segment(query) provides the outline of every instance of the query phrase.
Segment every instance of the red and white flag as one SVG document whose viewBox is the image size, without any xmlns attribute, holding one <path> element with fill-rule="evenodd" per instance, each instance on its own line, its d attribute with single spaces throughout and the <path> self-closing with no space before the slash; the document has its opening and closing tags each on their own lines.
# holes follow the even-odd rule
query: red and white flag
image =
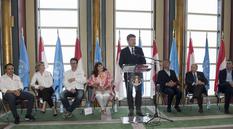
<svg viewBox="0 0 233 129">
<path fill-rule="evenodd" d="M 122 74 L 123 74 L 121 67 L 119 65 L 119 60 L 121 51 L 121 47 L 120 38 L 118 41 L 117 51 L 117 55 L 115 65 L 115 83 L 114 81 L 115 88 L 116 98 L 118 98 L 118 100 L 122 100 L 124 97 L 124 92 L 125 94 L 124 90 L 123 83 L 123 78 Z"/>
<path fill-rule="evenodd" d="M 187 58 L 186 71 L 187 72 L 191 71 L 191 65 L 195 63 L 194 51 L 192 42 L 192 38 L 190 38 L 189 43 L 189 48 Z"/>
<path fill-rule="evenodd" d="M 82 55 L 80 42 L 79 38 L 76 38 L 75 49 L 75 58 L 78 59 L 78 69 L 82 71 L 81 72 L 85 73 L 84 72 L 82 59 Z"/>
<path fill-rule="evenodd" d="M 158 60 L 154 62 L 155 61 L 151 61 L 155 63 L 156 64 L 152 65 L 151 74 L 151 97 L 152 99 L 155 94 L 156 90 L 155 86 L 156 87 L 155 83 L 157 79 L 157 75 L 160 70 L 160 65 L 158 51 L 157 47 L 156 42 L 157 41 L 153 40 L 152 53 L 152 57 L 154 60 Z"/>
<path fill-rule="evenodd" d="M 39 46 L 38 59 L 39 62 L 44 62 L 45 68 L 48 68 L 48 64 L 45 52 L 44 47 L 44 45 L 42 37 L 40 35 L 39 40 Z"/>
<path fill-rule="evenodd" d="M 218 54 L 218 57 L 216 69 L 216 75 L 215 77 L 214 90 L 216 94 L 218 91 L 218 82 L 219 78 L 218 80 L 219 76 L 219 72 L 224 69 L 226 68 L 226 60 L 225 51 L 225 47 L 223 39 L 221 39 L 221 42 Z"/>
</svg>

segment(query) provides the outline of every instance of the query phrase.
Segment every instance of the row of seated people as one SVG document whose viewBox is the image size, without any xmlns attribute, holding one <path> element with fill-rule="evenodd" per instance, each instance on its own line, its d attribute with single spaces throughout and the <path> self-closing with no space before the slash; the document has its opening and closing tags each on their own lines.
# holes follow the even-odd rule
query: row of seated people
<svg viewBox="0 0 233 129">
<path fill-rule="evenodd" d="M 104 66 L 100 63 L 95 63 L 94 70 L 90 78 L 87 80 L 82 71 L 78 67 L 78 61 L 75 57 L 70 60 L 71 70 L 64 72 L 64 89 L 60 95 L 61 101 L 65 109 L 64 116 L 65 118 L 72 117 L 72 113 L 76 107 L 80 106 L 82 99 L 84 95 L 84 84 L 86 83 L 94 89 L 93 95 L 91 98 L 95 99 L 96 98 L 101 108 L 101 112 L 105 114 L 108 101 L 112 99 L 114 94 L 112 88 L 112 76 Z M 0 89 L 3 93 L 3 99 L 7 102 L 15 120 L 15 124 L 19 124 L 20 118 L 17 112 L 16 104 L 16 100 L 20 99 L 23 100 L 27 100 L 27 112 L 25 116 L 25 120 L 36 120 L 32 114 L 32 110 L 34 102 L 34 96 L 30 93 L 26 91 L 23 91 L 23 85 L 19 77 L 14 74 L 14 68 L 13 64 L 9 63 L 9 64 L 5 65 L 5 73 L 0 79 Z M 44 63 L 40 62 L 38 66 L 38 71 L 34 73 L 31 82 L 31 86 L 35 88 L 38 92 L 38 96 L 43 99 L 43 105 L 41 109 L 41 113 L 45 113 L 46 109 L 46 104 L 48 104 L 50 108 L 52 108 L 54 116 L 57 116 L 57 111 L 56 107 L 53 102 L 52 97 L 54 93 L 53 84 L 53 79 L 50 72 L 46 71 Z M 69 101 L 69 97 L 75 98 L 71 105 L 70 105 Z"/>
<path fill-rule="evenodd" d="M 181 112 L 179 105 L 182 95 L 180 88 L 179 89 L 180 84 L 174 71 L 170 69 L 170 64 L 169 60 L 164 60 L 163 63 L 163 70 L 159 71 L 158 74 L 157 84 L 161 86 L 160 87 L 159 89 L 161 93 L 167 94 L 167 112 L 171 112 L 171 106 L 174 96 L 176 96 L 176 100 L 174 108 L 179 112 Z M 186 91 L 193 94 L 193 98 L 189 101 L 192 101 L 192 103 L 194 99 L 197 99 L 198 107 L 199 107 L 198 111 L 199 113 L 203 113 L 203 95 L 208 96 L 208 94 L 205 86 L 209 84 L 203 72 L 197 71 L 198 67 L 198 65 L 196 64 L 192 64 L 191 67 L 191 71 L 186 73 L 185 79 Z M 218 91 L 223 93 L 225 94 L 225 98 L 224 113 L 229 114 L 229 105 L 231 98 L 233 95 L 233 68 L 232 61 L 228 60 L 227 63 L 226 68 L 219 72 L 219 87 L 218 85 L 219 90 Z"/>
<path fill-rule="evenodd" d="M 80 105 L 83 97 L 84 91 L 84 83 L 88 82 L 88 85 L 94 88 L 94 94 L 93 99 L 96 98 L 101 108 L 101 112 L 106 112 L 107 102 L 113 97 L 112 84 L 112 79 L 111 75 L 104 66 L 100 63 L 95 63 L 94 70 L 90 78 L 86 81 L 84 74 L 78 68 L 78 60 L 74 58 L 70 59 L 71 70 L 65 71 L 64 78 L 64 86 L 65 90 L 60 94 L 61 101 L 67 111 L 64 114 L 65 117 L 72 117 L 72 113 L 76 107 Z M 0 90 L 4 93 L 3 97 L 9 104 L 10 109 L 15 119 L 15 123 L 18 124 L 19 122 L 19 116 L 16 109 L 16 99 L 28 100 L 27 111 L 25 118 L 27 120 L 32 120 L 36 119 L 32 115 L 32 109 L 34 101 L 34 96 L 31 94 L 22 90 L 23 89 L 23 85 L 19 77 L 14 74 L 14 68 L 13 64 L 6 64 L 5 67 L 5 73 L 0 79 Z M 174 96 L 176 96 L 175 109 L 179 112 L 181 112 L 179 105 L 182 95 L 181 91 L 179 89 L 179 82 L 176 75 L 174 71 L 170 69 L 170 62 L 166 59 L 163 63 L 163 70 L 159 71 L 157 83 L 161 86 L 160 91 L 168 95 L 168 104 L 167 111 L 171 113 L 171 106 Z M 41 111 L 45 113 L 46 107 L 47 102 L 52 109 L 55 117 L 57 115 L 57 111 L 54 105 L 53 106 L 52 95 L 54 94 L 52 76 L 48 71 L 45 71 L 45 67 L 42 61 L 39 65 L 39 69 L 33 76 L 31 81 L 31 85 L 37 89 L 41 98 L 42 98 L 44 102 Z M 197 71 L 197 64 L 192 64 L 190 72 L 186 73 L 186 77 L 185 81 L 187 86 L 187 90 L 193 93 L 195 98 L 198 100 L 199 110 L 198 110 L 201 114 L 203 111 L 202 105 L 203 101 L 203 97 L 202 94 L 208 95 L 205 86 L 208 83 L 203 73 Z M 227 68 L 219 72 L 219 91 L 224 92 L 226 97 L 225 98 L 225 113 L 229 113 L 229 102 L 231 97 L 233 93 L 233 79 L 232 62 L 227 60 Z M 74 97 L 74 101 L 70 106 L 68 99 L 68 97 Z"/>
</svg>

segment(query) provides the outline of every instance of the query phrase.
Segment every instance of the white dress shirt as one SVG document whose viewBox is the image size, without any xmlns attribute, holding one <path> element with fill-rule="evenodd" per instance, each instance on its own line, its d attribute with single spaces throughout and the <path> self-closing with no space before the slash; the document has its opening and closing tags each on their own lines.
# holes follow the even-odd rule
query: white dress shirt
<svg viewBox="0 0 233 129">
<path fill-rule="evenodd" d="M 4 75 L 0 77 L 0 90 L 4 93 L 5 93 L 9 90 L 23 90 L 23 85 L 20 79 L 20 77 L 14 74 L 13 73 L 13 78 L 10 77 L 6 74 L 4 74 Z"/>
<path fill-rule="evenodd" d="M 170 70 L 168 70 L 164 69 L 164 70 L 170 78 L 171 75 Z"/>
<path fill-rule="evenodd" d="M 227 74 L 226 81 L 230 83 L 233 81 L 232 78 L 232 70 L 227 70 Z"/>
<path fill-rule="evenodd" d="M 70 91 L 72 89 L 79 89 L 83 90 L 84 88 L 84 83 L 86 83 L 86 79 L 83 72 L 79 69 L 77 67 L 76 71 L 69 70 L 65 72 L 64 77 L 64 83 L 65 89 Z M 75 78 L 75 81 L 74 81 L 70 83 L 68 80 L 73 78 L 74 78 Z"/>
<path fill-rule="evenodd" d="M 198 83 L 198 79 L 197 72 L 196 72 L 192 73 L 192 74 L 194 78 L 194 82 L 192 84 L 193 86 L 196 85 L 197 81 Z"/>
<path fill-rule="evenodd" d="M 128 47 L 131 53 L 131 54 L 135 54 L 135 47 L 129 47 L 131 46 Z M 134 48 L 134 52 L 133 50 Z"/>
<path fill-rule="evenodd" d="M 45 88 L 48 88 L 53 86 L 53 79 L 51 73 L 47 71 L 44 71 L 42 74 L 39 72 L 34 73 L 34 74 L 31 81 L 31 86 L 35 87 L 36 89 L 40 88 L 38 87 L 41 86 Z M 38 84 L 35 83 L 38 82 Z"/>
</svg>

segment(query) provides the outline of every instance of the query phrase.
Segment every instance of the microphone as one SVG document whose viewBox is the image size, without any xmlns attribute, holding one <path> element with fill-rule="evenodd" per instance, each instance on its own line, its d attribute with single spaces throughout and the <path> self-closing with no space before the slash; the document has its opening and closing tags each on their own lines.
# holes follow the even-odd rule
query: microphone
<svg viewBox="0 0 233 129">
<path fill-rule="evenodd" d="M 163 62 L 161 60 L 157 60 L 153 58 L 144 56 L 143 55 L 135 54 L 136 53 L 132 54 L 135 56 L 144 58 L 149 59 L 154 61 Z"/>
</svg>

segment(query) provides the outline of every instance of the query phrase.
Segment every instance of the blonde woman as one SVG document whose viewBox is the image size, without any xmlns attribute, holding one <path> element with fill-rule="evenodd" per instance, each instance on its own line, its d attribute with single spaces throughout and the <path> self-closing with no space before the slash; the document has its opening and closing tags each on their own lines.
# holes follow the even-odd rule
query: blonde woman
<svg viewBox="0 0 233 129">
<path fill-rule="evenodd" d="M 53 103 L 52 96 L 54 92 L 53 85 L 53 79 L 51 73 L 45 70 L 45 66 L 43 62 L 40 62 L 37 67 L 39 69 L 37 69 L 38 71 L 34 73 L 34 74 L 31 81 L 31 86 L 35 88 L 38 92 L 38 96 L 43 99 L 43 105 L 40 112 L 45 113 L 46 109 L 47 102 L 49 106 L 51 108 L 52 108 L 54 117 L 55 116 L 57 116 L 57 111 Z"/>
</svg>

